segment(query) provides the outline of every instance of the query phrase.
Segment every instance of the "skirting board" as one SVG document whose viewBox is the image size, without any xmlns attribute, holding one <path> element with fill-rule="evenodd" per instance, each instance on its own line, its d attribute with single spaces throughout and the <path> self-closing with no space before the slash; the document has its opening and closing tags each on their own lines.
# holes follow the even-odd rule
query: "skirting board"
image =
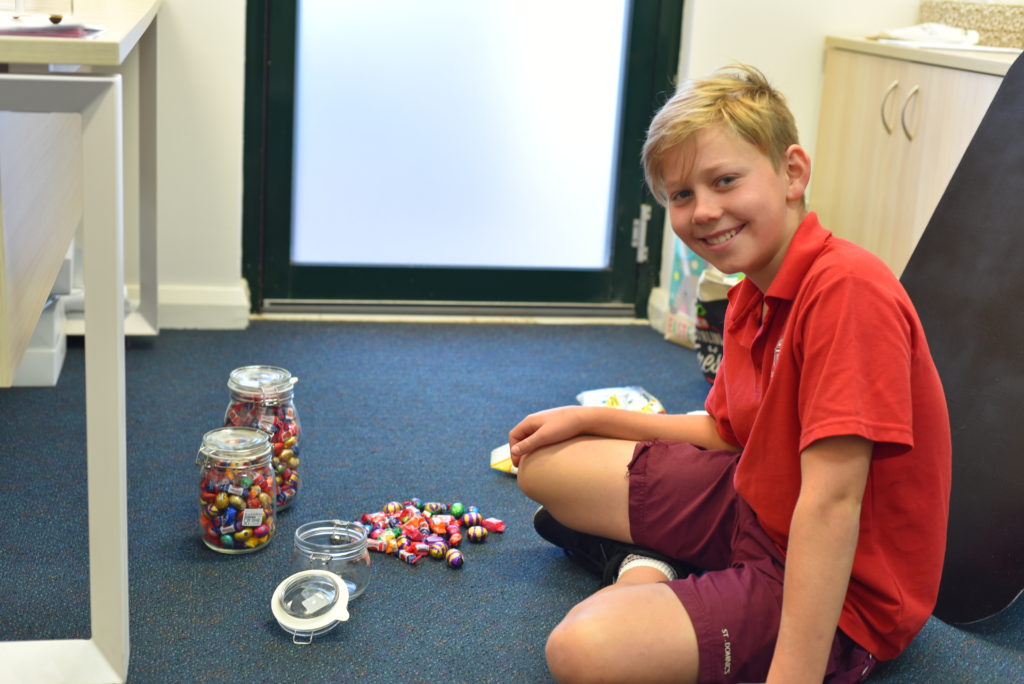
<svg viewBox="0 0 1024 684">
<path fill-rule="evenodd" d="M 204 286 L 160 285 L 158 292 L 160 329 L 168 329 L 238 330 L 248 328 L 250 309 L 250 294 L 246 280 L 240 280 L 237 286 Z"/>
</svg>

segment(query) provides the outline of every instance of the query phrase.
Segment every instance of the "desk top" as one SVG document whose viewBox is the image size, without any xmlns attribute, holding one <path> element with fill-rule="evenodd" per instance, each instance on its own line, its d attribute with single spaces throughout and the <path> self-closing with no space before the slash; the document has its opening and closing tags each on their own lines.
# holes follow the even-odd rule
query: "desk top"
<svg viewBox="0 0 1024 684">
<path fill-rule="evenodd" d="M 74 19 L 84 24 L 101 26 L 104 30 L 89 38 L 52 38 L 25 36 L 0 36 L 0 63 L 39 64 L 74 64 L 98 66 L 118 66 L 123 62 L 156 15 L 162 0 L 76 0 Z"/>
<path fill-rule="evenodd" d="M 1000 76 L 1004 76 L 1010 66 L 1018 57 L 1019 53 L 994 52 L 954 49 L 931 49 L 883 43 L 871 39 L 829 36 L 826 39 L 826 47 L 842 49 L 933 65 Z"/>
</svg>

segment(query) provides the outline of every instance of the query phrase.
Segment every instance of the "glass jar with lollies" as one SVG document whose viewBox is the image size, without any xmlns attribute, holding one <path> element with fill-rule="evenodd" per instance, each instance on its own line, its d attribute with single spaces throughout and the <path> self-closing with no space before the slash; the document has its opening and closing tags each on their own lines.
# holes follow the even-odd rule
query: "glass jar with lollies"
<svg viewBox="0 0 1024 684">
<path fill-rule="evenodd" d="M 272 450 L 267 433 L 254 428 L 229 426 L 211 430 L 204 435 L 195 461 L 200 468 L 199 483 L 199 522 L 202 541 L 208 547 L 219 552 L 231 554 L 249 553 L 264 548 L 274 535 L 276 524 L 276 481 L 272 463 Z"/>
<path fill-rule="evenodd" d="M 272 460 L 277 486 L 277 511 L 285 510 L 295 501 L 300 485 L 299 475 L 301 427 L 294 399 L 294 386 L 298 380 L 287 370 L 276 366 L 254 365 L 237 368 L 232 371 L 227 384 L 231 395 L 224 419 L 224 426 L 240 426 L 256 428 L 268 434 L 273 452 Z"/>
</svg>

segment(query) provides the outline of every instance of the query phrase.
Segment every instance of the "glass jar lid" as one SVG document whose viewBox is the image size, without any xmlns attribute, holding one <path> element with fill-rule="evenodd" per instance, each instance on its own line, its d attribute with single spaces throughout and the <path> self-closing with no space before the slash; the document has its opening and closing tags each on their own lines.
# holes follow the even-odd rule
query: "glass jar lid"
<svg viewBox="0 0 1024 684">
<path fill-rule="evenodd" d="M 299 572 L 287 578 L 278 585 L 271 601 L 271 609 L 280 626 L 293 635 L 293 643 L 309 644 L 314 636 L 328 632 L 340 623 L 349 620 L 348 604 L 349 592 L 346 584 L 335 574 L 326 570 L 312 569 Z"/>
<path fill-rule="evenodd" d="M 276 366 L 254 365 L 235 369 L 231 372 L 227 385 L 231 392 L 248 399 L 257 401 L 265 399 L 280 399 L 291 395 L 294 386 L 298 381 L 298 377 L 293 377 L 288 370 Z"/>
<path fill-rule="evenodd" d="M 230 426 L 213 429 L 204 434 L 202 442 L 197 459 L 197 464 L 208 458 L 226 461 L 244 461 L 257 459 L 263 457 L 270 458 L 272 451 L 268 434 L 255 428 Z"/>
</svg>

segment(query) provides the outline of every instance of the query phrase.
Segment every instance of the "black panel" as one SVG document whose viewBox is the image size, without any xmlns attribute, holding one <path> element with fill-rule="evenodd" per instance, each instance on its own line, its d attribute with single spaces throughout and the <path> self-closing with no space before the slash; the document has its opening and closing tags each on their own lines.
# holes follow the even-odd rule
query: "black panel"
<svg viewBox="0 0 1024 684">
<path fill-rule="evenodd" d="M 1024 415 L 1024 273 L 1019 262 L 1024 256 L 1024 142 L 1019 135 L 1024 124 L 1024 64 L 1019 58 L 1006 76 L 957 169 L 901 279 L 920 313 L 946 393 L 952 427 L 953 451 L 953 486 L 947 551 L 936 616 L 948 622 L 970 622 L 988 617 L 1008 605 L 1024 588 Z"/>
</svg>

